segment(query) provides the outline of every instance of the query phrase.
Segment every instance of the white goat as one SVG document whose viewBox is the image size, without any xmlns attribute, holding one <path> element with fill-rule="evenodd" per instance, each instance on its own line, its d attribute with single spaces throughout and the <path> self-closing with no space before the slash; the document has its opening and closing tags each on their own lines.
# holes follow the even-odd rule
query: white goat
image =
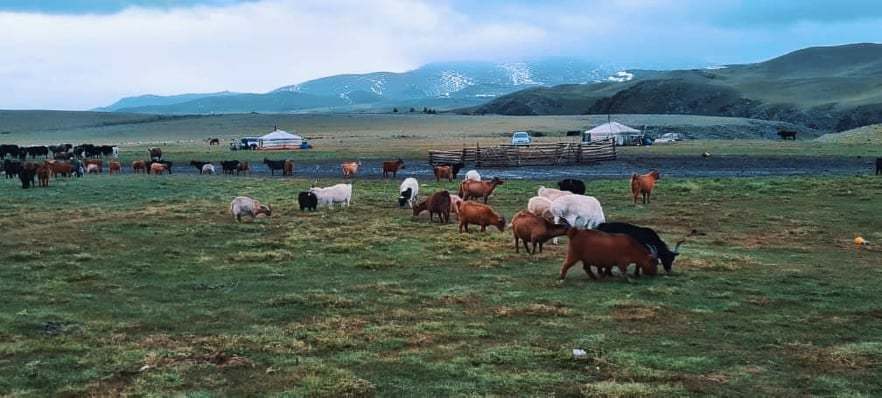
<svg viewBox="0 0 882 398">
<path fill-rule="evenodd" d="M 465 179 L 463 180 L 468 180 L 481 181 L 481 177 L 478 171 L 476 170 L 469 170 L 465 175 Z"/>
<path fill-rule="evenodd" d="M 343 183 L 324 188 L 316 187 L 310 188 L 310 191 L 316 195 L 318 201 L 318 205 L 326 205 L 332 208 L 335 203 L 340 203 L 344 206 L 349 206 L 351 202 L 352 192 L 352 184 L 341 184 Z"/>
<path fill-rule="evenodd" d="M 554 218 L 554 223 L 559 224 L 562 219 L 566 220 L 571 228 L 582 229 L 593 229 L 598 225 L 605 222 L 605 217 L 600 202 L 594 197 L 582 195 L 571 194 L 560 197 L 552 202 L 550 209 L 550 213 Z"/>
<path fill-rule="evenodd" d="M 419 185 L 418 181 L 414 178 L 410 177 L 405 179 L 401 184 L 399 190 L 400 193 L 399 198 L 399 207 L 403 207 L 406 205 L 412 209 L 418 198 L 419 190 Z"/>
<path fill-rule="evenodd" d="M 459 213 L 459 205 L 464 202 L 462 198 L 458 195 L 454 194 L 450 194 L 450 211 L 458 215 Z"/>
<path fill-rule="evenodd" d="M 550 209 L 552 201 L 545 197 L 540 196 L 536 196 L 529 199 L 527 206 L 527 210 L 534 215 L 542 217 L 548 219 L 554 218 L 551 216 Z"/>
<path fill-rule="evenodd" d="M 204 164 L 201 170 L 202 174 L 211 174 L 211 175 L 215 174 L 215 167 L 211 164 Z"/>
<path fill-rule="evenodd" d="M 537 191 L 538 196 L 544 197 L 552 201 L 564 196 L 573 194 L 570 192 L 552 188 L 547 188 L 541 185 Z"/>
<path fill-rule="evenodd" d="M 269 217 L 272 211 L 271 207 L 262 204 L 258 201 L 252 198 L 244 196 L 238 196 L 233 199 L 230 205 L 230 212 L 237 222 L 241 222 L 242 216 L 250 216 L 252 220 L 259 214 L 264 214 Z"/>
</svg>

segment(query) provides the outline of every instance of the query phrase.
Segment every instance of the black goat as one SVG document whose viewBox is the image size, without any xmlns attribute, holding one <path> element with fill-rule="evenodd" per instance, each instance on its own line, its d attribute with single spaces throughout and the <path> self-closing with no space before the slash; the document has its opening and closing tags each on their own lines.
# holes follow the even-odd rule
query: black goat
<svg viewBox="0 0 882 398">
<path fill-rule="evenodd" d="M 673 251 L 669 249 L 667 245 L 659 236 L 655 231 L 650 228 L 642 227 L 628 223 L 614 222 L 604 223 L 597 226 L 596 229 L 607 233 L 616 233 L 625 234 L 630 236 L 642 244 L 654 248 L 658 254 L 658 258 L 661 262 L 666 272 L 670 272 L 675 259 L 679 254 L 678 250 L 683 241 L 678 241 Z"/>
<path fill-rule="evenodd" d="M 220 161 L 223 173 L 232 175 L 234 172 L 238 174 L 237 170 L 240 163 L 240 161 L 236 160 L 233 160 L 229 161 Z"/>
<path fill-rule="evenodd" d="M 309 191 L 299 192 L 298 201 L 301 211 L 308 209 L 312 211 L 315 211 L 317 207 L 317 196 L 313 192 Z"/>
<path fill-rule="evenodd" d="M 559 189 L 571 192 L 575 194 L 584 195 L 586 191 L 586 186 L 582 180 L 574 179 L 565 179 L 558 182 Z"/>
</svg>

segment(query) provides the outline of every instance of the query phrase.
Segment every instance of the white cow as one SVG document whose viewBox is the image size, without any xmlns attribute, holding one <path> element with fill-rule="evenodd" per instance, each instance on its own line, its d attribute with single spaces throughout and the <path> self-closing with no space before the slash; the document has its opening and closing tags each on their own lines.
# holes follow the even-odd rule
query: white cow
<svg viewBox="0 0 882 398">
<path fill-rule="evenodd" d="M 316 187 L 310 188 L 310 191 L 316 195 L 319 206 L 324 205 L 331 207 L 336 203 L 340 203 L 344 206 L 350 206 L 352 195 L 352 184 L 344 184 L 340 183 L 333 186 L 324 188 Z"/>
</svg>

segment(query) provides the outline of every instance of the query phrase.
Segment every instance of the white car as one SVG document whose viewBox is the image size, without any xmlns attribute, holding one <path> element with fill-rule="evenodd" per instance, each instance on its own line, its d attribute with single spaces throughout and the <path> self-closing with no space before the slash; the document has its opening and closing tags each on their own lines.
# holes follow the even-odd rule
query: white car
<svg viewBox="0 0 882 398">
<path fill-rule="evenodd" d="M 520 132 L 514 132 L 512 136 L 511 143 L 513 145 L 529 145 L 533 142 L 528 132 L 518 131 Z"/>
<path fill-rule="evenodd" d="M 658 144 L 671 143 L 682 140 L 681 135 L 678 133 L 666 133 L 664 134 L 658 138 L 653 141 L 654 144 Z"/>
</svg>

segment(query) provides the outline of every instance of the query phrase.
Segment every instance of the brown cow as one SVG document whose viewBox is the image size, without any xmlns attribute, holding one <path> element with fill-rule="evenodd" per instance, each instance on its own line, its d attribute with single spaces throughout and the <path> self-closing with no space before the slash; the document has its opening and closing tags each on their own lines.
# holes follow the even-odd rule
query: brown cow
<svg viewBox="0 0 882 398">
<path fill-rule="evenodd" d="M 637 204 L 638 197 L 642 195 L 643 204 L 647 204 L 650 200 L 651 193 L 657 180 L 660 180 L 660 173 L 654 170 L 644 175 L 632 174 L 631 181 L 631 189 L 633 196 L 634 204 Z"/>
<path fill-rule="evenodd" d="M 50 165 L 46 163 L 44 163 L 37 168 L 36 173 L 38 181 L 40 187 L 48 187 L 49 183 L 49 179 L 51 170 Z"/>
<path fill-rule="evenodd" d="M 57 177 L 60 175 L 66 177 L 71 177 L 74 172 L 74 166 L 68 163 L 62 162 L 50 162 L 49 164 L 53 177 Z"/>
<path fill-rule="evenodd" d="M 109 166 L 109 174 L 112 175 L 116 173 L 121 173 L 121 163 L 118 161 L 110 161 Z"/>
<path fill-rule="evenodd" d="M 395 161 L 387 161 L 383 162 L 383 178 L 387 178 L 390 173 L 394 179 L 397 175 L 397 171 L 401 169 L 405 169 L 404 161 L 400 158 Z"/>
<path fill-rule="evenodd" d="M 479 198 L 483 199 L 483 203 L 487 203 L 489 197 L 498 185 L 502 185 L 504 181 L 495 176 L 491 181 L 486 181 L 464 180 L 460 185 L 459 194 L 463 200 L 468 200 L 472 198 L 478 199 Z"/>
</svg>

